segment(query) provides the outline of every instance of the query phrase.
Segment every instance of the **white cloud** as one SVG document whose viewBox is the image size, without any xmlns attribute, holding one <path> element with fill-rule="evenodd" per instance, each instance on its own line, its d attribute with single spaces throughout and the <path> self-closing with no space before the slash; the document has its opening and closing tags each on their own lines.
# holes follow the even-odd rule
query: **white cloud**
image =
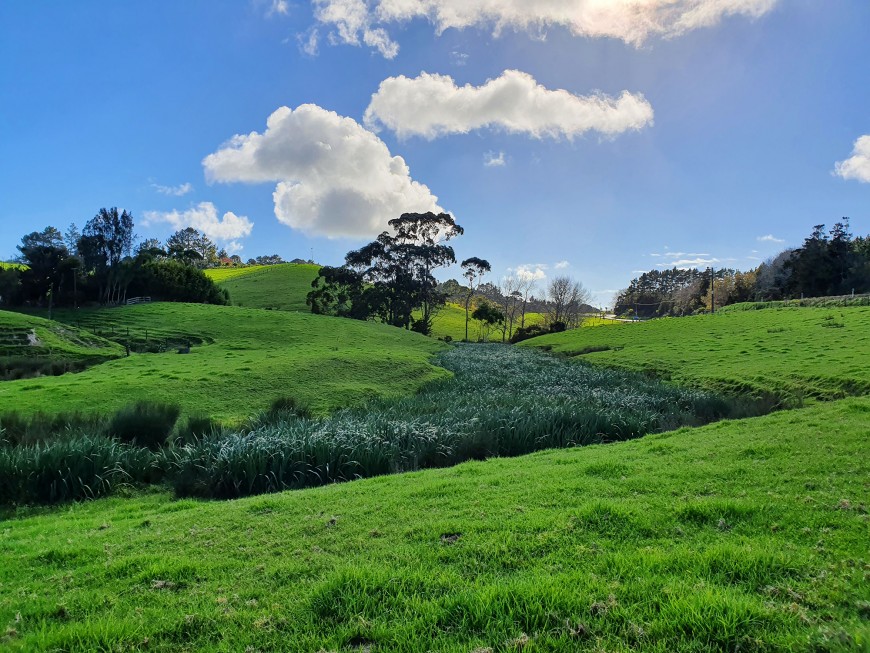
<svg viewBox="0 0 870 653">
<path fill-rule="evenodd" d="M 301 51 L 308 56 L 315 57 L 319 51 L 319 31 L 315 28 L 310 28 L 307 32 L 297 35 L 297 40 Z"/>
<path fill-rule="evenodd" d="M 558 270 L 570 268 L 570 264 L 567 260 L 563 260 L 558 262 L 554 265 L 554 268 Z"/>
<path fill-rule="evenodd" d="M 836 163 L 834 173 L 844 179 L 853 179 L 862 182 L 870 183 L 870 135 L 865 135 L 860 137 L 855 141 L 851 158 Z"/>
<path fill-rule="evenodd" d="M 488 152 L 484 154 L 484 167 L 503 167 L 506 165 L 506 161 L 504 152 L 499 152 L 497 156 L 494 152 Z"/>
<path fill-rule="evenodd" d="M 624 91 L 617 99 L 603 95 L 578 96 L 563 90 L 548 90 L 527 73 L 507 69 L 501 76 L 476 87 L 469 85 L 458 87 L 450 76 L 423 72 L 416 78 L 401 76 L 388 78 L 382 82 L 365 112 L 364 123 L 370 128 L 385 127 L 395 132 L 399 138 L 421 136 L 429 139 L 448 134 L 463 133 L 487 127 L 497 127 L 513 133 L 525 133 L 535 137 L 572 138 L 591 130 L 610 136 L 630 130 L 638 130 L 653 123 L 653 109 L 643 96 Z"/>
<path fill-rule="evenodd" d="M 373 18 L 364 0 L 314 0 L 314 14 L 317 21 L 324 24 L 333 26 L 335 31 L 329 32 L 329 37 L 332 43 L 343 43 L 358 46 L 362 43 L 377 50 L 387 59 L 395 58 L 400 48 L 389 36 L 384 28 L 372 26 Z"/>
<path fill-rule="evenodd" d="M 451 51 L 451 57 L 452 63 L 456 66 L 465 66 L 469 59 L 469 55 L 460 51 Z"/>
<path fill-rule="evenodd" d="M 272 0 L 269 10 L 267 12 L 267 16 L 281 15 L 285 16 L 289 14 L 289 4 L 287 0 Z"/>
<path fill-rule="evenodd" d="M 496 36 L 506 29 L 527 33 L 534 38 L 546 38 L 547 29 L 557 27 L 564 28 L 577 37 L 615 38 L 638 47 L 652 37 L 672 38 L 699 28 L 710 27 L 731 16 L 761 17 L 777 4 L 778 0 L 368 0 L 315 0 L 315 19 L 336 29 L 336 41 L 358 45 L 360 41 L 377 48 L 388 58 L 395 57 L 398 47 L 378 24 L 404 23 L 421 18 L 431 22 L 439 34 L 450 28 L 459 30 L 469 28 L 491 29 Z M 367 43 L 366 34 L 381 31 L 374 43 Z M 386 49 L 382 42 L 391 44 Z"/>
<path fill-rule="evenodd" d="M 523 264 L 518 266 L 515 268 L 509 268 L 508 271 L 513 273 L 519 278 L 523 280 L 541 281 L 547 278 L 546 270 L 548 266 L 545 264 Z"/>
<path fill-rule="evenodd" d="M 766 235 L 757 237 L 756 240 L 760 242 L 768 242 L 772 243 L 781 244 L 785 242 L 785 240 L 774 236 L 771 233 Z"/>
<path fill-rule="evenodd" d="M 227 212 L 219 219 L 217 209 L 212 202 L 202 202 L 186 211 L 175 211 L 167 212 L 147 211 L 144 215 L 146 226 L 155 223 L 167 223 L 176 229 L 192 227 L 203 233 L 213 240 L 222 241 L 233 241 L 250 235 L 254 224 L 245 216 L 238 216 L 231 212 Z"/>
<path fill-rule="evenodd" d="M 150 185 L 159 193 L 166 195 L 181 197 L 193 191 L 193 187 L 190 183 L 186 183 L 176 186 L 166 186 L 153 183 Z"/>
<path fill-rule="evenodd" d="M 689 259 L 684 258 L 673 260 L 668 263 L 657 264 L 657 267 L 686 269 L 690 268 L 705 267 L 720 262 L 720 259 L 716 258 L 704 258 L 700 257 Z"/>
<path fill-rule="evenodd" d="M 278 182 L 273 196 L 276 217 L 280 222 L 309 234 L 337 237 L 369 238 L 388 228 L 387 221 L 406 212 L 443 211 L 428 187 L 411 179 L 409 167 L 401 156 L 392 156 L 384 142 L 352 119 L 307 103 L 295 109 L 280 107 L 268 118 L 266 132 L 237 135 L 202 161 L 208 181 L 227 182 Z"/>
</svg>

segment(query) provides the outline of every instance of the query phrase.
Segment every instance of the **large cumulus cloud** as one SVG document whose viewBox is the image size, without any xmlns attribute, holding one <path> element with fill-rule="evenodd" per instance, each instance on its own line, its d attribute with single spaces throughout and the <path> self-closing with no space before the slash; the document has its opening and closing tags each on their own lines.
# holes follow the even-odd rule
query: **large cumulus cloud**
<svg viewBox="0 0 870 653">
<path fill-rule="evenodd" d="M 278 182 L 273 195 L 275 214 L 279 221 L 308 234 L 332 237 L 369 238 L 387 228 L 387 221 L 406 212 L 443 211 L 428 187 L 412 179 L 407 165 L 402 157 L 392 155 L 383 141 L 354 120 L 311 104 L 304 104 L 295 109 L 281 107 L 269 116 L 265 132 L 236 136 L 202 161 L 209 181 L 228 182 Z"/>
</svg>

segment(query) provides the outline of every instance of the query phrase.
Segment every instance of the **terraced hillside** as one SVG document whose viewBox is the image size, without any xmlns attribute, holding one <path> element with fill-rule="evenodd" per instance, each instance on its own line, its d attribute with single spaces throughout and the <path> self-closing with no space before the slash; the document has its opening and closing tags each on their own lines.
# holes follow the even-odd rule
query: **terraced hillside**
<svg viewBox="0 0 870 653">
<path fill-rule="evenodd" d="M 233 305 L 251 308 L 291 311 L 305 311 L 309 310 L 305 302 L 306 295 L 311 289 L 311 283 L 316 276 L 320 266 L 316 265 L 287 263 L 278 265 L 212 269 L 206 270 L 206 274 L 230 293 L 230 298 Z"/>
<path fill-rule="evenodd" d="M 36 317 L 7 311 L 0 311 L 0 379 L 12 379 L 43 374 L 52 375 L 72 371 L 78 371 L 105 361 L 124 356 L 124 347 L 85 330 Z"/>
<path fill-rule="evenodd" d="M 104 363 L 81 374 L 16 381 L 0 385 L 0 404 L 23 412 L 110 411 L 141 398 L 180 404 L 185 412 L 200 412 L 221 420 L 237 421 L 266 408 L 277 398 L 291 397 L 320 413 L 373 398 L 412 393 L 426 381 L 448 375 L 428 362 L 441 345 L 419 335 L 383 325 L 304 314 L 195 304 L 157 303 L 128 307 L 56 312 L 57 319 L 90 330 L 95 328 L 106 337 L 148 345 L 156 353 L 137 353 Z M 114 355 L 121 355 L 125 350 L 119 345 L 105 344 Z M 44 321 L 11 313 L 10 319 Z M 189 355 L 178 355 L 177 349 L 192 345 Z"/>
<path fill-rule="evenodd" d="M 543 336 L 522 343 L 598 364 L 648 372 L 681 383 L 733 393 L 772 394 L 789 404 L 808 398 L 829 399 L 870 392 L 870 307 L 807 308 L 776 308 L 754 311 L 741 310 L 693 317 L 659 319 L 641 323 L 626 323 L 605 328 L 582 329 Z"/>
</svg>

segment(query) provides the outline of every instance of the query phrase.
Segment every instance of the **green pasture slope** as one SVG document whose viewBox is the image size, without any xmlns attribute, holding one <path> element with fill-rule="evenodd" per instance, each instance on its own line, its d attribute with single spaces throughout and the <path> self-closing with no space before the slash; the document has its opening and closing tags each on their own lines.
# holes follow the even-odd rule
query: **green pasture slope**
<svg viewBox="0 0 870 653">
<path fill-rule="evenodd" d="M 0 311 L 0 363 L 13 359 L 32 359 L 61 364 L 69 363 L 88 365 L 124 356 L 124 348 L 115 343 L 78 328 L 37 317 L 6 311 Z"/>
<path fill-rule="evenodd" d="M 545 349 L 599 364 L 649 372 L 677 382 L 732 393 L 772 393 L 790 402 L 805 398 L 829 399 L 870 392 L 870 307 L 845 307 L 841 308 L 775 308 L 763 310 L 740 310 L 700 316 L 661 319 L 640 323 L 626 323 L 606 328 L 583 329 L 538 337 L 521 344 Z"/>
<path fill-rule="evenodd" d="M 212 269 L 206 270 L 206 275 L 229 292 L 232 304 L 249 308 L 257 308 L 288 311 L 309 311 L 304 299 L 311 288 L 311 284 L 321 266 L 306 264 L 288 264 Z"/>
<path fill-rule="evenodd" d="M 141 399 L 178 403 L 186 413 L 203 413 L 219 420 L 239 421 L 268 406 L 278 397 L 292 397 L 320 413 L 375 397 L 411 394 L 426 381 L 447 376 L 447 372 L 428 363 L 441 344 L 412 333 L 381 325 L 300 313 L 274 312 L 234 307 L 173 303 L 156 303 L 121 308 L 55 312 L 58 319 L 90 330 L 95 328 L 110 338 L 127 338 L 152 345 L 167 344 L 164 353 L 141 353 L 112 360 L 81 373 L 0 383 L 0 407 L 25 413 L 42 412 L 108 412 Z M 178 355 L 177 348 L 193 342 L 190 354 Z M 26 321 L 37 318 L 14 316 Z M 110 350 L 117 355 L 119 347 Z"/>
<path fill-rule="evenodd" d="M 870 398 L 854 398 L 761 417 L 660 434 L 624 443 L 548 452 L 226 502 L 174 501 L 164 494 L 136 495 L 18 513 L 0 525 L 0 647 L 10 651 L 453 651 L 635 651 L 664 653 L 714 651 L 863 651 L 870 645 L 868 565 L 868 456 Z"/>
</svg>

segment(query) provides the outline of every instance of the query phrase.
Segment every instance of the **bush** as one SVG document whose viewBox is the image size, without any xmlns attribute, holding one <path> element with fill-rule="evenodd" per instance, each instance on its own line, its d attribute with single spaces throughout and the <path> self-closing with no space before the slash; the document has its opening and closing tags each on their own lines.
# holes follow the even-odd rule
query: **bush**
<svg viewBox="0 0 870 653">
<path fill-rule="evenodd" d="M 165 443 L 170 435 L 180 413 L 180 409 L 177 405 L 143 401 L 119 409 L 112 418 L 108 427 L 108 433 L 121 441 L 154 450 Z"/>
<path fill-rule="evenodd" d="M 279 397 L 272 402 L 268 413 L 269 417 L 273 419 L 287 416 L 301 418 L 310 419 L 312 416 L 310 409 L 292 397 Z"/>
<path fill-rule="evenodd" d="M 193 441 L 198 438 L 203 437 L 221 429 L 221 424 L 207 415 L 189 415 L 183 425 L 179 426 L 176 438 L 182 443 L 187 443 Z"/>
<path fill-rule="evenodd" d="M 48 443 L 17 447 L 0 446 L 0 504 L 51 503 L 104 496 L 118 486 L 136 481 L 153 481 L 153 454 L 146 450 L 117 442 L 103 436 L 83 435 Z"/>
<path fill-rule="evenodd" d="M 523 327 L 516 330 L 510 340 L 511 343 L 515 343 L 541 335 L 543 335 L 550 332 L 543 326 L 536 324 L 527 327 Z"/>
</svg>

